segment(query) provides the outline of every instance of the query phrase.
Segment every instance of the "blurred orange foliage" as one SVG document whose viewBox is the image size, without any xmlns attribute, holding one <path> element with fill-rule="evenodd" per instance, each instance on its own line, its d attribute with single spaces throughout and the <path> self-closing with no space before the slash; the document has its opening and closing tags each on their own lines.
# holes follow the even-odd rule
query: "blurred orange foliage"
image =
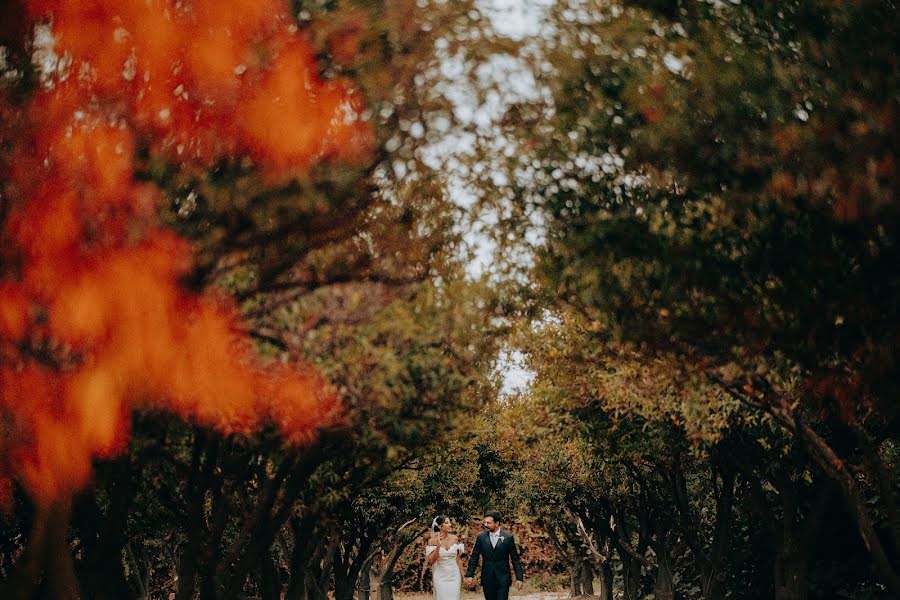
<svg viewBox="0 0 900 600">
<path fill-rule="evenodd" d="M 34 41 L 42 86 L 21 107 L 1 98 L 2 114 L 14 116 L 19 127 L 2 128 L 12 159 L 3 167 L 8 208 L 2 232 L 4 267 L 0 274 L 0 491 L 0 499 L 8 502 L 10 481 L 17 480 L 38 502 L 52 502 L 89 483 L 92 459 L 121 453 L 127 441 L 131 411 L 143 408 L 168 410 L 226 433 L 248 433 L 271 422 L 290 443 L 303 442 L 339 414 L 339 402 L 313 368 L 259 364 L 243 331 L 236 305 L 218 294 L 191 294 L 178 283 L 191 267 L 190 244 L 160 226 L 156 216 L 158 189 L 134 180 L 134 154 L 139 146 L 171 162 L 203 168 L 228 155 L 247 155 L 266 176 L 277 177 L 326 159 L 359 160 L 367 157 L 372 133 L 360 115 L 362 102 L 346 83 L 321 80 L 308 43 L 292 23 L 287 4 L 274 0 L 239 0 L 235 2 L 150 0 L 35 0 L 24 3 L 26 19 L 50 35 Z"/>
</svg>

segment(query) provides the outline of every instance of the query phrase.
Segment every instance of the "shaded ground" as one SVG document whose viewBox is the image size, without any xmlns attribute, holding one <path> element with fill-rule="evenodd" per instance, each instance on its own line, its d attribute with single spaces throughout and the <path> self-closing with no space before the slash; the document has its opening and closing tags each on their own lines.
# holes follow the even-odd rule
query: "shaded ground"
<svg viewBox="0 0 900 600">
<path fill-rule="evenodd" d="M 514 588 L 510 590 L 510 598 L 514 598 L 517 600 L 562 600 L 569 597 L 569 593 L 561 591 L 555 592 L 545 591 L 537 592 L 526 590 L 517 592 Z M 429 593 L 395 593 L 395 597 L 399 600 L 431 600 L 433 596 Z M 483 600 L 484 597 L 480 589 L 477 591 L 470 591 L 464 589 L 461 596 L 461 600 Z"/>
</svg>

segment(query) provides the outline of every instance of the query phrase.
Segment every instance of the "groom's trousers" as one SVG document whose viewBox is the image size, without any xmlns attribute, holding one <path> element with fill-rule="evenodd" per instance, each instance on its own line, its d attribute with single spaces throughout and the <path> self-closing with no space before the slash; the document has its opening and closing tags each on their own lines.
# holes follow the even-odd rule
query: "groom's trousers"
<svg viewBox="0 0 900 600">
<path fill-rule="evenodd" d="M 509 585 L 503 585 L 495 581 L 490 581 L 484 580 L 482 584 L 485 600 L 508 600 L 510 587 Z"/>
</svg>

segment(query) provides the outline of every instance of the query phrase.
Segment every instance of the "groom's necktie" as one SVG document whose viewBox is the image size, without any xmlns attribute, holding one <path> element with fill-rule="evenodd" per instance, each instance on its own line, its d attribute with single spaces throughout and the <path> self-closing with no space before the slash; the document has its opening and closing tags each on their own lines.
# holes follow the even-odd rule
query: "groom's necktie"
<svg viewBox="0 0 900 600">
<path fill-rule="evenodd" d="M 496 547 L 498 539 L 498 534 L 496 533 L 491 533 L 490 535 L 490 539 L 492 547 Z"/>
</svg>

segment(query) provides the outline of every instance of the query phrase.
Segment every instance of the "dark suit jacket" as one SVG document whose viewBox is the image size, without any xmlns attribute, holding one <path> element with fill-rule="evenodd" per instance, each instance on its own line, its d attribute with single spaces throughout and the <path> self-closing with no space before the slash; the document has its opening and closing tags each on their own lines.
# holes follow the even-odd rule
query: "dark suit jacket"
<svg viewBox="0 0 900 600">
<path fill-rule="evenodd" d="M 492 546 L 488 532 L 483 532 L 476 538 L 466 572 L 466 577 L 473 577 L 477 568 L 479 559 L 483 559 L 481 578 L 482 587 L 509 587 L 512 582 L 510 567 L 511 561 L 516 575 L 516 579 L 520 581 L 524 580 L 523 572 L 514 538 L 511 533 L 501 529 L 499 533 L 503 540 L 498 542 L 496 548 Z"/>
</svg>

